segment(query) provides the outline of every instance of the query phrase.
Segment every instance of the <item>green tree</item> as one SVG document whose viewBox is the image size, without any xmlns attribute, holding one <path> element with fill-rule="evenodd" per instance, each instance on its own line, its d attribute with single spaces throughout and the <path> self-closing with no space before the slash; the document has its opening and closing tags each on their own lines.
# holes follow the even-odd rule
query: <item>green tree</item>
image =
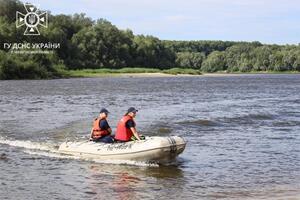
<svg viewBox="0 0 300 200">
<path fill-rule="evenodd" d="M 205 57 L 205 55 L 204 53 L 194 52 L 180 52 L 176 54 L 176 66 L 183 68 L 187 68 L 200 69 L 203 61 L 204 61 Z"/>
<path fill-rule="evenodd" d="M 258 44 L 254 43 L 255 44 L 251 44 L 247 43 L 249 44 L 241 44 L 235 45 L 226 49 L 225 54 L 226 65 L 228 66 L 227 69 L 229 72 L 240 71 L 247 71 L 251 70 L 249 64 L 251 63 L 252 57 L 250 53 L 252 50 L 258 46 Z"/>
<path fill-rule="evenodd" d="M 87 27 L 78 32 L 72 39 L 72 43 L 75 45 L 79 52 L 78 56 L 77 61 L 80 67 L 90 68 L 107 67 L 118 68 L 127 66 L 127 64 L 131 62 L 131 56 L 133 39 L 133 35 L 131 31 L 122 31 L 120 30 L 109 22 L 103 19 L 99 19 L 94 26 Z"/>
<path fill-rule="evenodd" d="M 256 48 L 252 51 L 253 65 L 253 70 L 258 71 L 265 71 L 269 68 L 270 64 L 270 57 L 272 54 L 272 48 L 269 46 L 261 46 Z"/>
<path fill-rule="evenodd" d="M 201 69 L 202 71 L 209 72 L 213 72 L 226 70 L 226 69 L 225 52 L 215 51 L 211 53 L 203 63 Z"/>
<path fill-rule="evenodd" d="M 134 45 L 135 49 L 134 60 L 134 65 L 136 66 L 147 67 L 151 67 L 163 69 L 168 68 L 174 66 L 175 60 L 175 53 L 170 50 L 171 49 L 166 48 L 164 44 L 157 38 L 150 36 L 139 35 L 134 37 Z"/>
</svg>

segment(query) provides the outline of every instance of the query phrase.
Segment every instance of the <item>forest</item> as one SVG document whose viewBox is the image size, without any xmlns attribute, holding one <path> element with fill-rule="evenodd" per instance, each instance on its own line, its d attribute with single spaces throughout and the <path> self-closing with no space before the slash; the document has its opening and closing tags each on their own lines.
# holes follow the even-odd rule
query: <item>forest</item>
<svg viewBox="0 0 300 200">
<path fill-rule="evenodd" d="M 196 41 L 184 41 L 162 40 L 156 37 L 149 35 L 135 35 L 131 29 L 122 30 L 117 27 L 105 19 L 100 19 L 94 20 L 88 17 L 83 13 L 71 15 L 53 15 L 48 10 L 48 27 L 39 29 L 40 35 L 32 36 L 24 35 L 24 28 L 16 28 L 16 11 L 26 13 L 23 3 L 17 0 L 0 0 L 0 79 L 37 79 L 67 77 L 69 70 L 92 69 L 150 68 L 165 70 L 174 68 L 187 69 L 194 69 L 203 72 L 225 72 L 229 73 L 236 72 L 269 72 L 300 71 L 300 44 L 291 45 L 263 44 L 257 41 L 250 42 L 222 41 L 210 41 L 200 38 Z M 59 48 L 53 49 L 52 53 L 15 53 L 12 48 L 7 48 L 6 44 L 13 44 L 15 43 L 19 44 L 36 43 L 55 43 L 60 44 Z"/>
</svg>

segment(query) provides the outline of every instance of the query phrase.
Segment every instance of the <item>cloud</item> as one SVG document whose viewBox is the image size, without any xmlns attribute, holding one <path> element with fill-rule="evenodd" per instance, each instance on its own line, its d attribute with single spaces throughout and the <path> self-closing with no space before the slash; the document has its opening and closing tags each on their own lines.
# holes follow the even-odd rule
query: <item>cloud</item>
<svg viewBox="0 0 300 200">
<path fill-rule="evenodd" d="M 68 0 L 64 1 L 58 0 L 35 0 L 33 1 L 50 10 L 55 14 L 62 13 L 70 14 L 83 12 L 94 19 L 101 18 L 106 18 L 114 24 L 123 29 L 128 28 L 139 34 L 151 34 L 159 37 L 163 39 L 188 39 L 242 40 L 258 40 L 269 43 L 299 43 L 299 40 L 295 33 L 300 33 L 300 28 L 298 24 L 300 20 L 300 0 L 193 0 L 126 0 Z"/>
</svg>

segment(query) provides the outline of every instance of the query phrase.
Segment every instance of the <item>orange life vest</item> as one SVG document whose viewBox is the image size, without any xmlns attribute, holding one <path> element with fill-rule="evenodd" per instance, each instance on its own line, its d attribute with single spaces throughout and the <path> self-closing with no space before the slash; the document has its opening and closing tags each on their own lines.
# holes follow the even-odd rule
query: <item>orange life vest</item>
<svg viewBox="0 0 300 200">
<path fill-rule="evenodd" d="M 134 124 L 135 124 L 135 123 L 132 117 L 127 115 L 125 116 L 123 116 L 121 120 L 119 122 L 117 126 L 117 128 L 115 138 L 116 140 L 125 141 L 129 141 L 133 135 L 132 131 L 131 130 L 131 129 L 126 127 L 126 122 L 127 124 L 128 120 L 133 120 Z"/>
<path fill-rule="evenodd" d="M 101 137 L 109 134 L 108 130 L 102 130 L 99 125 L 101 120 L 102 120 L 104 119 L 96 118 L 93 123 L 93 128 L 92 137 L 93 139 L 97 139 L 101 138 Z"/>
</svg>

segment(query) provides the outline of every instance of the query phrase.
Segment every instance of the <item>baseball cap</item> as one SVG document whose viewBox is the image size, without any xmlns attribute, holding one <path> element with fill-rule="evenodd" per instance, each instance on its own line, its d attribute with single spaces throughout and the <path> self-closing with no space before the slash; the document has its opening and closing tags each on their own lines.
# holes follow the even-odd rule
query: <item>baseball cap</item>
<svg viewBox="0 0 300 200">
<path fill-rule="evenodd" d="M 127 113 L 133 112 L 134 113 L 139 111 L 133 107 L 130 107 L 127 111 Z"/>
<path fill-rule="evenodd" d="M 103 107 L 100 111 L 100 113 L 106 113 L 106 114 L 110 112 L 106 109 L 104 108 Z"/>
</svg>

